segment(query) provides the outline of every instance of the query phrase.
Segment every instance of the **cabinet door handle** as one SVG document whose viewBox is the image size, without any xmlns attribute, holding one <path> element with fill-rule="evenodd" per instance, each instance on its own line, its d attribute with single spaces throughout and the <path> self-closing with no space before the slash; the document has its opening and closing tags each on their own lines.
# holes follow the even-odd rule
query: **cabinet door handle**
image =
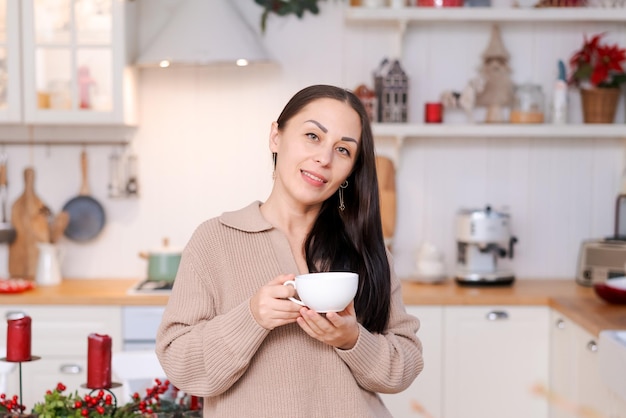
<svg viewBox="0 0 626 418">
<path fill-rule="evenodd" d="M 60 372 L 64 374 L 78 374 L 82 372 L 82 368 L 80 365 L 74 364 L 65 364 L 60 366 Z"/>
<path fill-rule="evenodd" d="M 565 329 L 566 325 L 565 321 L 562 319 L 558 319 L 555 323 L 556 328 L 559 329 Z"/>
<path fill-rule="evenodd" d="M 486 319 L 490 321 L 505 320 L 509 318 L 508 312 L 504 311 L 491 311 L 486 315 Z"/>
<path fill-rule="evenodd" d="M 594 340 L 590 340 L 587 344 L 587 349 L 592 352 L 594 352 L 594 353 L 598 351 L 598 345 Z"/>
</svg>

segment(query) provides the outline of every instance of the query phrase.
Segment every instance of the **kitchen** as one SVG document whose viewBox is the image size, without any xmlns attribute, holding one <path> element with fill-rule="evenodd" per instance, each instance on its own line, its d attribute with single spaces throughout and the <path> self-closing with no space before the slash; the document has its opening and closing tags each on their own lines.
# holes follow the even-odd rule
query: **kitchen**
<svg viewBox="0 0 626 418">
<path fill-rule="evenodd" d="M 34 166 L 36 192 L 55 213 L 80 189 L 80 151 L 88 150 L 91 193 L 106 207 L 107 223 L 101 234 L 93 242 L 79 243 L 61 239 L 64 254 L 62 266 L 63 277 L 83 280 L 144 278 L 147 262 L 137 254 L 159 246 L 165 236 L 175 248 L 183 246 L 199 222 L 256 199 L 263 200 L 272 186 L 271 160 L 267 145 L 269 126 L 288 97 L 305 84 L 330 83 L 353 88 L 362 83 L 371 83 L 372 73 L 382 58 L 402 51 L 403 64 L 410 77 L 409 122 L 422 122 L 424 102 L 437 100 L 443 89 L 460 89 L 475 73 L 489 37 L 490 25 L 480 21 L 410 24 L 399 49 L 395 25 L 349 23 L 344 16 L 345 1 L 320 1 L 320 15 L 305 14 L 304 18 L 269 16 L 265 33 L 257 37 L 276 63 L 245 67 L 142 68 L 137 72 L 138 123 L 128 147 L 138 158 L 139 197 L 135 198 L 108 198 L 109 158 L 114 151 L 128 151 L 118 145 L 89 145 L 91 139 L 120 139 L 117 133 L 99 129 L 41 132 L 42 137 L 66 134 L 80 136 L 76 146 L 3 146 L 8 156 L 8 202 L 13 203 L 23 191 L 23 168 Z M 531 278 L 553 278 L 573 282 L 581 240 L 603 237 L 612 233 L 615 198 L 620 189 L 624 167 L 624 144 L 622 138 L 515 137 L 421 138 L 404 142 L 397 167 L 398 222 L 393 244 L 397 272 L 402 278 L 413 275 L 416 250 L 423 241 L 431 242 L 444 253 L 447 271 L 452 271 L 455 262 L 454 217 L 459 207 L 508 206 L 514 231 L 519 240 L 511 267 L 522 282 Z M 501 27 L 505 43 L 511 54 L 512 78 L 517 82 L 532 81 L 542 85 L 547 97 L 552 90 L 557 59 L 566 59 L 580 46 L 583 34 L 610 31 L 610 39 L 622 45 L 626 44 L 623 22 L 560 22 L 557 26 L 544 22 L 505 22 Z M 138 50 L 143 49 L 179 2 L 160 0 L 157 8 L 135 0 L 138 14 Z M 252 29 L 259 34 L 261 8 L 252 1 L 239 0 L 235 3 Z M 570 91 L 569 121 L 575 125 L 582 121 L 577 91 Z M 28 139 L 28 131 L 0 125 L 2 140 Z M 445 112 L 445 122 L 463 124 L 463 114 Z M 624 99 L 617 110 L 616 124 L 624 124 Z M 6 246 L 1 245 L 0 271 L 5 270 Z"/>
</svg>

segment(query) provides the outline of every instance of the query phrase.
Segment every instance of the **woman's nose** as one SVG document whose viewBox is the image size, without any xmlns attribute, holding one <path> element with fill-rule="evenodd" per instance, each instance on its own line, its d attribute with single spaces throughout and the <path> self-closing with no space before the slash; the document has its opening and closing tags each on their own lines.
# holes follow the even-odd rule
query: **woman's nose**
<svg viewBox="0 0 626 418">
<path fill-rule="evenodd" d="M 332 160 L 332 147 L 324 147 L 320 148 L 315 156 L 315 161 L 324 166 L 329 165 Z"/>
</svg>

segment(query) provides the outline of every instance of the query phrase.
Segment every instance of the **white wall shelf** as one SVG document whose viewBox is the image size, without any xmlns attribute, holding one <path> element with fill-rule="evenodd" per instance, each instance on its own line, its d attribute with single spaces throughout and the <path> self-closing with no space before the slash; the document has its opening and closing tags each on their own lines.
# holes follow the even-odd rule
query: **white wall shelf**
<svg viewBox="0 0 626 418">
<path fill-rule="evenodd" d="M 616 138 L 626 139 L 626 124 L 571 124 L 563 125 L 541 124 L 433 124 L 388 123 L 373 123 L 372 128 L 379 150 L 387 149 L 387 153 L 397 167 L 402 146 L 408 140 L 416 140 L 427 138 L 457 139 L 462 138 L 495 138 L 504 140 L 519 138 L 557 138 L 567 139 L 578 138 L 582 140 L 604 138 Z M 391 145 L 391 150 L 387 147 Z"/>
<path fill-rule="evenodd" d="M 36 145 L 55 146 L 128 145 L 132 140 L 137 130 L 136 126 L 126 125 L 62 125 L 54 124 L 50 125 L 38 124 L 34 125 L 14 124 L 0 124 L 0 146 L 31 146 Z"/>
<path fill-rule="evenodd" d="M 432 23 L 452 21 L 501 22 L 528 22 L 532 23 L 541 22 L 622 22 L 626 21 L 626 8 L 530 8 L 529 9 L 476 7 L 444 8 L 411 7 L 397 8 L 382 8 L 348 7 L 346 13 L 346 20 L 353 22 L 385 22 L 401 24 L 415 22 Z"/>
<path fill-rule="evenodd" d="M 562 125 L 540 124 L 424 124 L 387 123 L 372 123 L 373 132 L 376 137 L 392 137 L 397 139 L 400 143 L 409 138 L 431 138 L 436 137 L 445 138 L 481 137 L 486 138 L 578 138 L 626 138 L 626 124 L 572 124 Z"/>
</svg>

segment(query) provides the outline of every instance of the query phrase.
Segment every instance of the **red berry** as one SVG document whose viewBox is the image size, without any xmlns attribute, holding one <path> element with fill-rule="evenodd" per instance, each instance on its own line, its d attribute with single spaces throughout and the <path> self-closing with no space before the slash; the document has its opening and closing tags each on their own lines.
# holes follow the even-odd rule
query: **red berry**
<svg viewBox="0 0 626 418">
<path fill-rule="evenodd" d="M 96 409 L 99 414 L 103 415 L 105 411 L 104 407 L 100 406 L 99 405 Z"/>
<path fill-rule="evenodd" d="M 81 415 L 86 417 L 87 415 L 88 417 L 89 413 L 88 409 L 82 409 L 81 411 Z"/>
<path fill-rule="evenodd" d="M 76 402 L 75 400 L 75 405 L 73 406 L 77 409 L 81 408 L 82 406 L 82 402 L 77 400 Z"/>
</svg>

